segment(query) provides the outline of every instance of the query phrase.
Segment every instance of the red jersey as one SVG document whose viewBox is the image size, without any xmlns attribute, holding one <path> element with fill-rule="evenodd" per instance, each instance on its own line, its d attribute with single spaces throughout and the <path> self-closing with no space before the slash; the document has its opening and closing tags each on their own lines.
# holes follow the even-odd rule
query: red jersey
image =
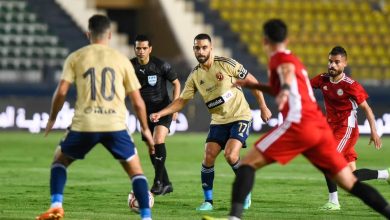
<svg viewBox="0 0 390 220">
<path fill-rule="evenodd" d="M 341 125 L 351 127 L 357 127 L 357 116 L 356 116 L 358 105 L 365 101 L 368 97 L 368 95 L 364 89 L 360 84 L 344 74 L 342 78 L 337 82 L 330 82 L 330 75 L 326 74 L 321 74 L 311 79 L 311 84 L 313 88 L 317 89 L 321 89 L 322 93 L 324 97 L 327 119 L 328 123 Z"/>
<path fill-rule="evenodd" d="M 276 96 L 279 92 L 283 83 L 279 77 L 278 69 L 281 64 L 288 63 L 292 63 L 295 67 L 295 73 L 292 82 L 290 86 L 290 93 L 288 99 L 288 101 L 281 111 L 283 116 L 284 120 L 297 123 L 301 122 L 302 118 L 306 120 L 318 120 L 323 118 L 323 114 L 321 110 L 316 102 L 307 72 L 305 68 L 298 58 L 292 54 L 289 50 L 276 52 L 270 59 L 268 69 L 269 67 L 269 77 L 270 81 L 271 93 Z"/>
</svg>

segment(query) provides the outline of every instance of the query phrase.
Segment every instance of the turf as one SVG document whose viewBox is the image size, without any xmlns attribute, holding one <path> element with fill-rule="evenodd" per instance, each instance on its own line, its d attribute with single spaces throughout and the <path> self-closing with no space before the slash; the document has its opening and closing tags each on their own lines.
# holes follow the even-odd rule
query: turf
<svg viewBox="0 0 390 220">
<path fill-rule="evenodd" d="M 326 185 L 321 174 L 315 169 L 302 157 L 298 157 L 287 166 L 273 165 L 257 172 L 256 183 L 252 196 L 252 206 L 244 215 L 244 219 L 384 219 L 367 207 L 359 200 L 343 192 L 339 196 L 342 207 L 342 211 L 334 212 L 324 212 L 317 209 L 327 201 L 327 194 Z M 49 170 L 54 151 L 63 133 L 55 132 L 44 138 L 42 134 L 32 134 L 21 132 L 1 132 L 0 137 L 0 219 L 8 220 L 15 219 L 33 219 L 39 213 L 47 209 L 49 205 Z M 174 186 L 174 192 L 168 195 L 155 197 L 155 205 L 153 209 L 153 218 L 157 220 L 162 219 L 172 220 L 187 219 L 199 219 L 206 214 L 218 217 L 227 216 L 231 191 L 231 186 L 234 176 L 231 169 L 220 155 L 215 168 L 214 198 L 215 208 L 213 212 L 201 213 L 194 210 L 204 200 L 200 182 L 200 170 L 203 154 L 204 142 L 206 134 L 179 133 L 168 138 L 166 142 L 168 149 L 167 167 Z M 68 178 L 64 198 L 64 204 L 66 219 L 80 220 L 84 219 L 103 220 L 139 219 L 138 215 L 130 211 L 127 205 L 127 195 L 130 190 L 129 180 L 119 165 L 102 146 L 98 146 L 90 152 L 85 160 L 75 162 L 68 170 Z M 390 137 L 383 137 L 383 147 L 380 151 L 368 146 L 368 137 L 362 137 L 358 143 L 357 150 L 359 154 L 358 167 L 363 167 L 376 169 L 390 167 Z M 151 183 L 153 173 L 145 145 L 140 141 L 140 137 L 137 133 L 134 137 L 146 175 Z M 390 201 L 390 185 L 385 181 L 373 180 L 368 183 L 374 186 L 384 195 L 386 199 Z M 252 144 L 259 134 L 252 134 L 247 143 Z M 241 151 L 244 155 L 246 150 Z"/>
</svg>

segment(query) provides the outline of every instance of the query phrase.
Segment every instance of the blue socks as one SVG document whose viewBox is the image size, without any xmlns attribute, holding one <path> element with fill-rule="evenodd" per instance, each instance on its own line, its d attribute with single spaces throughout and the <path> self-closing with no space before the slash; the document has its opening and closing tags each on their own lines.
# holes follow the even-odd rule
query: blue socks
<svg viewBox="0 0 390 220">
<path fill-rule="evenodd" d="M 201 175 L 202 189 L 203 187 L 204 197 L 206 202 L 210 202 L 212 205 L 213 201 L 213 193 L 212 188 L 213 190 L 214 172 L 214 166 L 208 167 L 202 164 Z"/>
<path fill-rule="evenodd" d="M 52 165 L 51 169 L 50 184 L 51 200 L 51 204 L 57 204 L 62 206 L 63 198 L 63 193 L 67 177 L 67 173 L 66 168 L 63 164 L 56 163 Z"/>
<path fill-rule="evenodd" d="M 141 174 L 142 175 L 136 175 L 131 178 L 133 191 L 137 200 L 139 204 L 139 206 L 140 214 L 141 218 L 146 218 L 151 217 L 151 210 L 149 206 L 149 196 L 147 180 L 145 176 Z"/>
</svg>

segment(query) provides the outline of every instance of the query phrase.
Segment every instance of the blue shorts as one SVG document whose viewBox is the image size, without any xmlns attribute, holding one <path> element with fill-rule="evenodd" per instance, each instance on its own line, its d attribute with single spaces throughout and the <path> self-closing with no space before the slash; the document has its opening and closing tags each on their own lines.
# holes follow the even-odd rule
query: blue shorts
<svg viewBox="0 0 390 220">
<path fill-rule="evenodd" d="M 127 130 L 116 131 L 112 132 L 80 132 L 76 131 L 68 130 L 64 138 L 60 143 L 61 149 L 64 154 L 74 159 L 84 159 L 85 156 L 96 144 L 101 143 L 113 156 L 115 158 L 119 160 L 127 160 L 136 154 L 136 151 L 134 143 Z"/>
<path fill-rule="evenodd" d="M 206 142 L 214 142 L 218 143 L 221 147 L 223 149 L 224 149 L 226 144 L 229 139 L 236 139 L 240 141 L 243 145 L 244 149 L 246 146 L 246 142 L 245 142 L 249 135 L 250 125 L 251 127 L 251 122 L 242 120 L 243 121 L 238 121 L 226 124 L 214 124 L 210 125 L 209 130 L 208 136 Z"/>
</svg>

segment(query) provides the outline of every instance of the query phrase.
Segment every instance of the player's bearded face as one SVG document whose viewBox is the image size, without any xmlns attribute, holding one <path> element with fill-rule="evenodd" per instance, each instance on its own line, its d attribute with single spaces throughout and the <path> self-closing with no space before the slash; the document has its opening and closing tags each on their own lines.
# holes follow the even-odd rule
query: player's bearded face
<svg viewBox="0 0 390 220">
<path fill-rule="evenodd" d="M 346 59 L 344 56 L 338 55 L 329 55 L 328 68 L 328 73 L 333 77 L 337 76 L 343 73 L 344 69 L 345 68 L 347 64 Z"/>
<path fill-rule="evenodd" d="M 199 63 L 203 64 L 209 60 L 211 51 L 211 46 L 209 41 L 207 40 L 195 40 L 193 48 L 195 56 Z"/>
</svg>

